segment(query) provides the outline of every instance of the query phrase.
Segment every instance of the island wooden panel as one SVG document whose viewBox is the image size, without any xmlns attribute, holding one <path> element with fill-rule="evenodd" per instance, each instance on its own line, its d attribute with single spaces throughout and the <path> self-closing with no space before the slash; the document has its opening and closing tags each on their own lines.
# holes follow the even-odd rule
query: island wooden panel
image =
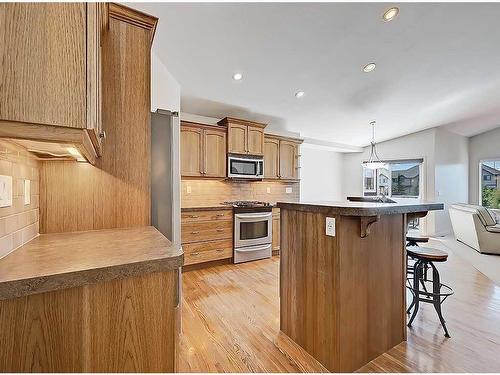
<svg viewBox="0 0 500 375">
<path fill-rule="evenodd" d="M 280 285 L 281 307 L 280 316 L 281 330 L 301 346 L 327 368 L 335 372 L 350 372 L 359 368 L 405 339 L 405 293 L 404 289 L 405 261 L 404 241 L 405 235 L 405 214 L 383 215 L 372 226 L 369 237 L 360 238 L 360 217 L 334 215 L 336 222 L 336 237 L 325 236 L 326 213 L 291 210 L 281 207 Z"/>
<path fill-rule="evenodd" d="M 101 283 L 0 301 L 0 372 L 174 372 L 176 336 L 174 327 L 178 293 L 178 269 L 144 276 Z"/>
</svg>

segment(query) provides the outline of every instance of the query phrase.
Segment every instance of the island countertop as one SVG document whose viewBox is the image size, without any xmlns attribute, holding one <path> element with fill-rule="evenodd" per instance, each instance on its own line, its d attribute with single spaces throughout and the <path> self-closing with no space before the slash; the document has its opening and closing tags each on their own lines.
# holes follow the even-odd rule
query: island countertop
<svg viewBox="0 0 500 375">
<path fill-rule="evenodd" d="M 343 201 L 292 202 L 278 202 L 276 207 L 304 211 L 321 212 L 334 215 L 355 216 L 372 216 L 383 215 L 400 214 L 424 212 L 435 210 L 442 210 L 445 206 L 441 203 L 432 202 L 416 199 L 397 199 L 392 198 L 396 203 L 363 202 Z"/>
<path fill-rule="evenodd" d="M 179 268 L 183 262 L 183 253 L 180 245 L 174 245 L 155 228 L 150 226 L 146 227 L 99 230 L 52 234 L 43 234 L 34 239 L 0 260 L 0 300 L 73 287 L 99 282 L 156 272 L 160 272 Z"/>
</svg>

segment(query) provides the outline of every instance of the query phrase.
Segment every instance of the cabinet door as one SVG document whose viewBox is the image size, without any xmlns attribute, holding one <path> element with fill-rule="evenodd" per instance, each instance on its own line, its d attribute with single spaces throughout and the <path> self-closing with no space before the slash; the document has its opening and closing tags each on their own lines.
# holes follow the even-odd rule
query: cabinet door
<svg viewBox="0 0 500 375">
<path fill-rule="evenodd" d="M 0 119 L 14 121 L 79 128 L 86 128 L 86 98 L 87 94 L 86 73 L 86 3 L 0 3 L 0 33 L 2 42 L 0 50 L 0 78 L 2 95 L 0 95 Z"/>
<path fill-rule="evenodd" d="M 279 153 L 280 175 L 280 179 L 294 179 L 298 178 L 297 168 L 296 161 L 298 152 L 297 151 L 297 144 L 292 142 L 286 141 L 280 141 Z"/>
<path fill-rule="evenodd" d="M 279 140 L 272 138 L 265 138 L 264 143 L 264 178 L 272 178 L 276 179 L 279 178 Z"/>
<path fill-rule="evenodd" d="M 221 131 L 204 129 L 204 175 L 211 177 L 226 177 L 226 133 Z"/>
<path fill-rule="evenodd" d="M 181 176 L 202 176 L 203 168 L 202 154 L 203 150 L 203 129 L 192 127 L 181 127 L 181 136 L 180 134 L 181 142 L 180 148 L 181 156 Z"/>
<path fill-rule="evenodd" d="M 246 125 L 234 124 L 229 123 L 228 128 L 228 152 L 230 153 L 247 154 L 247 133 L 248 127 Z"/>
<path fill-rule="evenodd" d="M 247 135 L 247 150 L 249 154 L 254 155 L 264 155 L 264 133 L 262 128 L 258 127 L 248 126 Z"/>
</svg>

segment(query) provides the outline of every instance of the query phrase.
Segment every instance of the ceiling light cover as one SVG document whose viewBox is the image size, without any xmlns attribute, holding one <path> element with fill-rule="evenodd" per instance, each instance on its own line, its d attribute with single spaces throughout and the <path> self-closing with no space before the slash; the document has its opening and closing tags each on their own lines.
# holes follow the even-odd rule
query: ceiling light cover
<svg viewBox="0 0 500 375">
<path fill-rule="evenodd" d="M 383 15 L 383 20 L 387 22 L 388 22 L 396 18 L 399 13 L 399 8 L 397 7 L 392 7 L 385 11 Z"/>
<path fill-rule="evenodd" d="M 233 75 L 233 79 L 237 81 L 241 80 L 243 76 L 242 73 L 234 73 Z"/>
<path fill-rule="evenodd" d="M 376 122 L 371 120 L 370 124 L 372 127 L 372 133 L 371 150 L 369 159 L 366 161 L 362 162 L 362 166 L 369 169 L 378 169 L 387 168 L 387 164 L 380 159 L 378 155 L 376 150 L 376 146 L 374 134 L 374 130 Z"/>
<path fill-rule="evenodd" d="M 369 63 L 363 67 L 363 71 L 367 73 L 370 72 L 374 70 L 376 66 L 376 64 L 372 62 L 373 63 Z"/>
<path fill-rule="evenodd" d="M 303 91 L 299 91 L 295 93 L 295 97 L 298 98 L 300 98 L 304 96 L 305 92 Z"/>
</svg>

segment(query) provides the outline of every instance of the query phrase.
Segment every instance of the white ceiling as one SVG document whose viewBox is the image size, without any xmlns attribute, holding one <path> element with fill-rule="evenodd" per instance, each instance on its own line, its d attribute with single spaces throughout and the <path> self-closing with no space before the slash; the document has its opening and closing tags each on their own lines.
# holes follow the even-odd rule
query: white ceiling
<svg viewBox="0 0 500 375">
<path fill-rule="evenodd" d="M 160 18 L 154 46 L 155 52 L 182 87 L 181 111 L 212 117 L 234 116 L 270 123 L 269 128 L 276 131 L 300 132 L 301 136 L 318 140 L 360 146 L 368 144 L 371 136 L 369 121 L 377 120 L 376 139 L 381 141 L 435 126 L 444 126 L 463 135 L 474 135 L 500 125 L 500 3 L 400 3 L 400 15 L 390 23 L 381 21 L 382 12 L 394 4 L 381 3 L 170 3 L 128 4 Z M 373 73 L 364 73 L 361 68 L 370 61 L 378 63 Z M 241 82 L 232 81 L 233 72 L 241 72 L 244 76 Z M 300 89 L 306 92 L 303 98 L 297 100 L 293 94 Z"/>
</svg>

